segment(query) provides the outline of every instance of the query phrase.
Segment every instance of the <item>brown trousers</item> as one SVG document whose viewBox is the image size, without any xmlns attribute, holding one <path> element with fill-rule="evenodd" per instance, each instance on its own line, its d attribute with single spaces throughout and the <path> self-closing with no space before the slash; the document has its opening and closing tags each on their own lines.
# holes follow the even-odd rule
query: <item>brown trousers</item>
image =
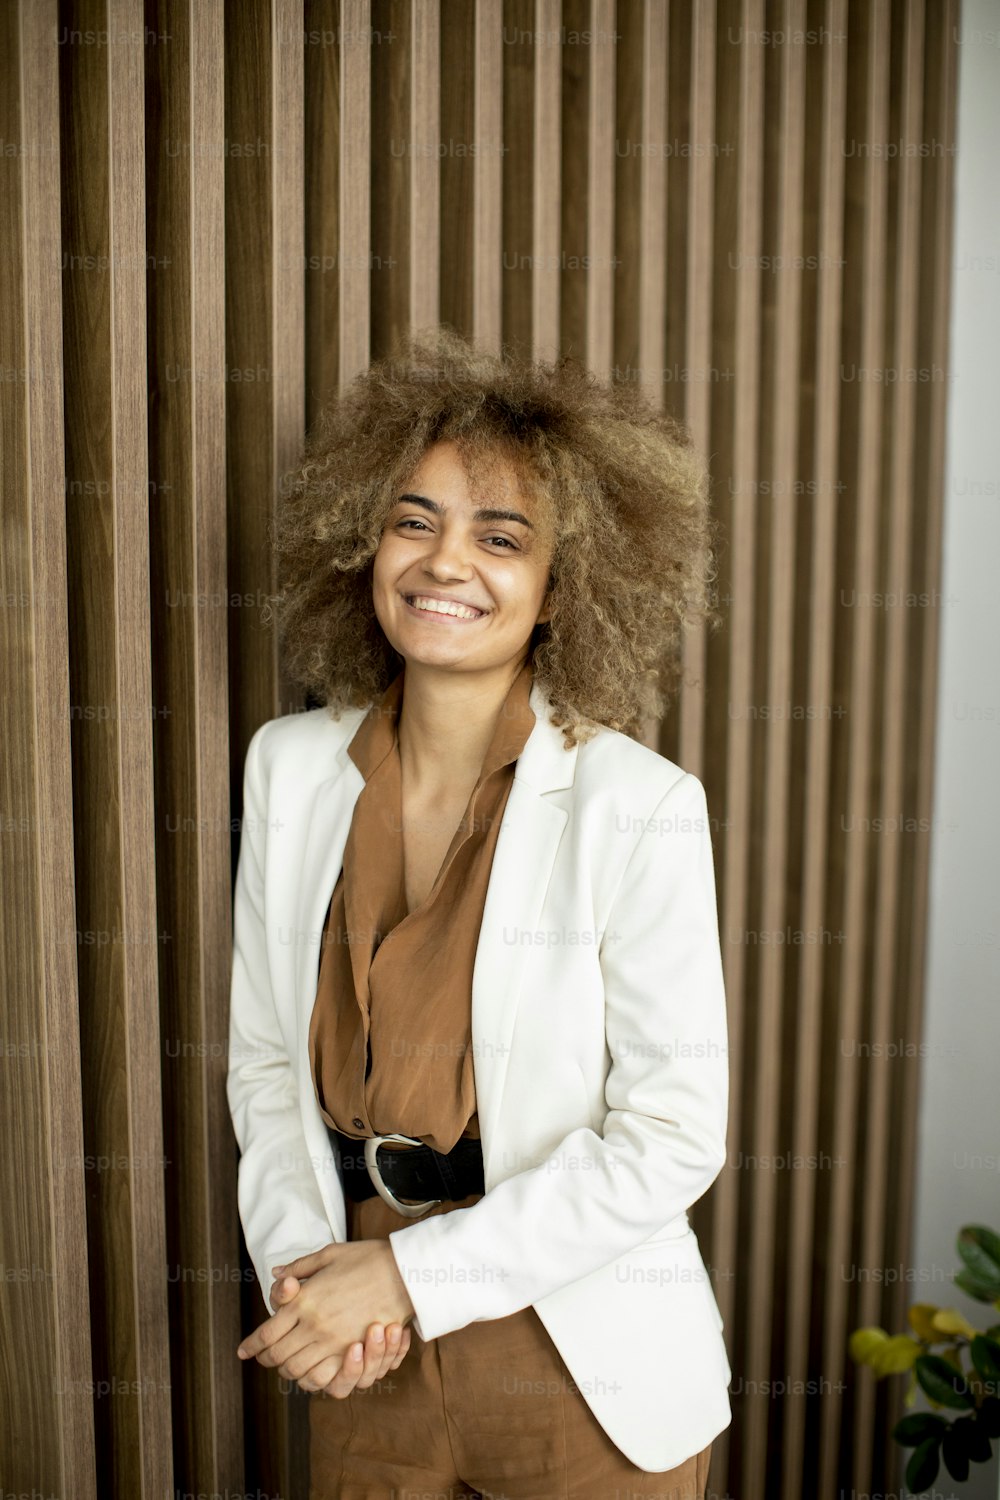
<svg viewBox="0 0 1000 1500">
<path fill-rule="evenodd" d="M 633 1465 L 609 1437 L 589 1407 L 533 1306 L 506 1317 L 474 1322 L 425 1344 L 411 1326 L 411 1346 L 398 1370 L 342 1399 L 315 1392 L 310 1399 L 310 1500 L 550 1500 L 705 1500 L 711 1445 L 671 1470 L 650 1473 Z M 392 1230 L 410 1222 L 377 1196 L 358 1203 L 346 1200 L 348 1240 L 386 1238 Z M 435 1214 L 473 1205 L 481 1193 L 427 1211 Z"/>
<path fill-rule="evenodd" d="M 411 1327 L 411 1347 L 398 1370 L 343 1399 L 316 1393 L 310 1399 L 311 1500 L 580 1500 L 705 1500 L 711 1445 L 668 1472 L 647 1472 L 633 1465 L 610 1439 L 588 1405 L 533 1306 L 504 1318 L 475 1322 L 425 1344 Z M 402 1221 L 380 1198 L 355 1206 L 354 1237 L 376 1238 L 384 1223 L 392 1228 Z M 359 1231 L 359 1210 L 363 1211 L 366 1227 Z"/>
</svg>

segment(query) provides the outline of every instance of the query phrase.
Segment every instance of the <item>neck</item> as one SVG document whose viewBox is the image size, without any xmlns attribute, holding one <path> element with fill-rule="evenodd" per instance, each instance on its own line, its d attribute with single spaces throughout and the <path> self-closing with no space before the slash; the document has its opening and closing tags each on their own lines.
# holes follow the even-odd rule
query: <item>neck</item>
<svg viewBox="0 0 1000 1500">
<path fill-rule="evenodd" d="M 414 796 L 447 795 L 476 783 L 504 701 L 524 664 L 523 660 L 483 673 L 456 673 L 409 662 L 405 668 L 403 699 L 398 722 L 399 754 L 403 779 Z"/>
</svg>

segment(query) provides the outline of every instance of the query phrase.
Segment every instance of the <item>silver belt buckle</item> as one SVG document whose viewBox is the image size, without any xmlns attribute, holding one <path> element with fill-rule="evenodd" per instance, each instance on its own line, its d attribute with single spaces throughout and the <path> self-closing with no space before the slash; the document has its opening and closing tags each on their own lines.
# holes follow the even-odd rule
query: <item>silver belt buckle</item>
<svg viewBox="0 0 1000 1500">
<path fill-rule="evenodd" d="M 417 1203 L 403 1202 L 394 1195 L 382 1178 L 377 1159 L 377 1149 L 382 1142 L 396 1142 L 415 1145 L 425 1144 L 417 1139 L 394 1133 L 365 1138 L 364 1152 L 366 1167 L 371 1180 L 379 1196 L 399 1213 L 408 1217 L 416 1217 L 444 1200 L 433 1199 Z"/>
</svg>

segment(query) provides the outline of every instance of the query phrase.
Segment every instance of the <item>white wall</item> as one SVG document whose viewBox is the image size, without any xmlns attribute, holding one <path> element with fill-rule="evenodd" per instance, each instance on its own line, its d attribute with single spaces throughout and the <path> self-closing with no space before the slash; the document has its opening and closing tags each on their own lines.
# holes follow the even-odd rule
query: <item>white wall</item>
<svg viewBox="0 0 1000 1500">
<path fill-rule="evenodd" d="M 942 630 L 931 856 L 930 918 L 913 1272 L 938 1278 L 958 1265 L 954 1239 L 962 1223 L 983 1222 L 1000 1230 L 1000 213 L 1000 0 L 964 0 L 959 30 L 958 138 L 951 350 L 944 535 Z M 979 1328 L 1000 1320 L 997 1313 L 938 1280 L 914 1282 L 912 1300 L 958 1305 Z M 973 1466 L 968 1483 L 958 1487 L 942 1469 L 935 1491 L 974 1500 L 997 1500 L 1000 1468 L 995 1452 L 991 1465 Z"/>
</svg>

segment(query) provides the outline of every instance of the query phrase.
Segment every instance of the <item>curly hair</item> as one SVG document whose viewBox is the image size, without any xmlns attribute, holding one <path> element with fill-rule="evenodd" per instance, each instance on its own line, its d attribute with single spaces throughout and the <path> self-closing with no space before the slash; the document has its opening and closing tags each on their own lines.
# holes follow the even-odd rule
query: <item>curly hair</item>
<svg viewBox="0 0 1000 1500">
<path fill-rule="evenodd" d="M 388 357 L 373 363 L 321 412 L 296 468 L 285 475 L 274 527 L 278 593 L 271 598 L 289 676 L 339 719 L 344 708 L 368 706 L 383 693 L 404 662 L 381 630 L 372 600 L 373 562 L 389 513 L 426 450 L 438 441 L 454 441 L 468 475 L 487 480 L 492 464 L 504 463 L 539 507 L 537 515 L 552 549 L 549 620 L 535 626 L 528 648 L 534 676 L 547 694 L 567 748 L 592 737 L 600 725 L 637 735 L 645 718 L 660 719 L 682 670 L 682 633 L 700 618 L 715 628 L 715 523 L 709 513 L 707 473 L 684 426 L 658 410 L 631 384 L 603 384 L 573 358 L 532 362 L 506 348 L 499 354 L 482 351 L 446 325 L 406 335 Z"/>
</svg>

